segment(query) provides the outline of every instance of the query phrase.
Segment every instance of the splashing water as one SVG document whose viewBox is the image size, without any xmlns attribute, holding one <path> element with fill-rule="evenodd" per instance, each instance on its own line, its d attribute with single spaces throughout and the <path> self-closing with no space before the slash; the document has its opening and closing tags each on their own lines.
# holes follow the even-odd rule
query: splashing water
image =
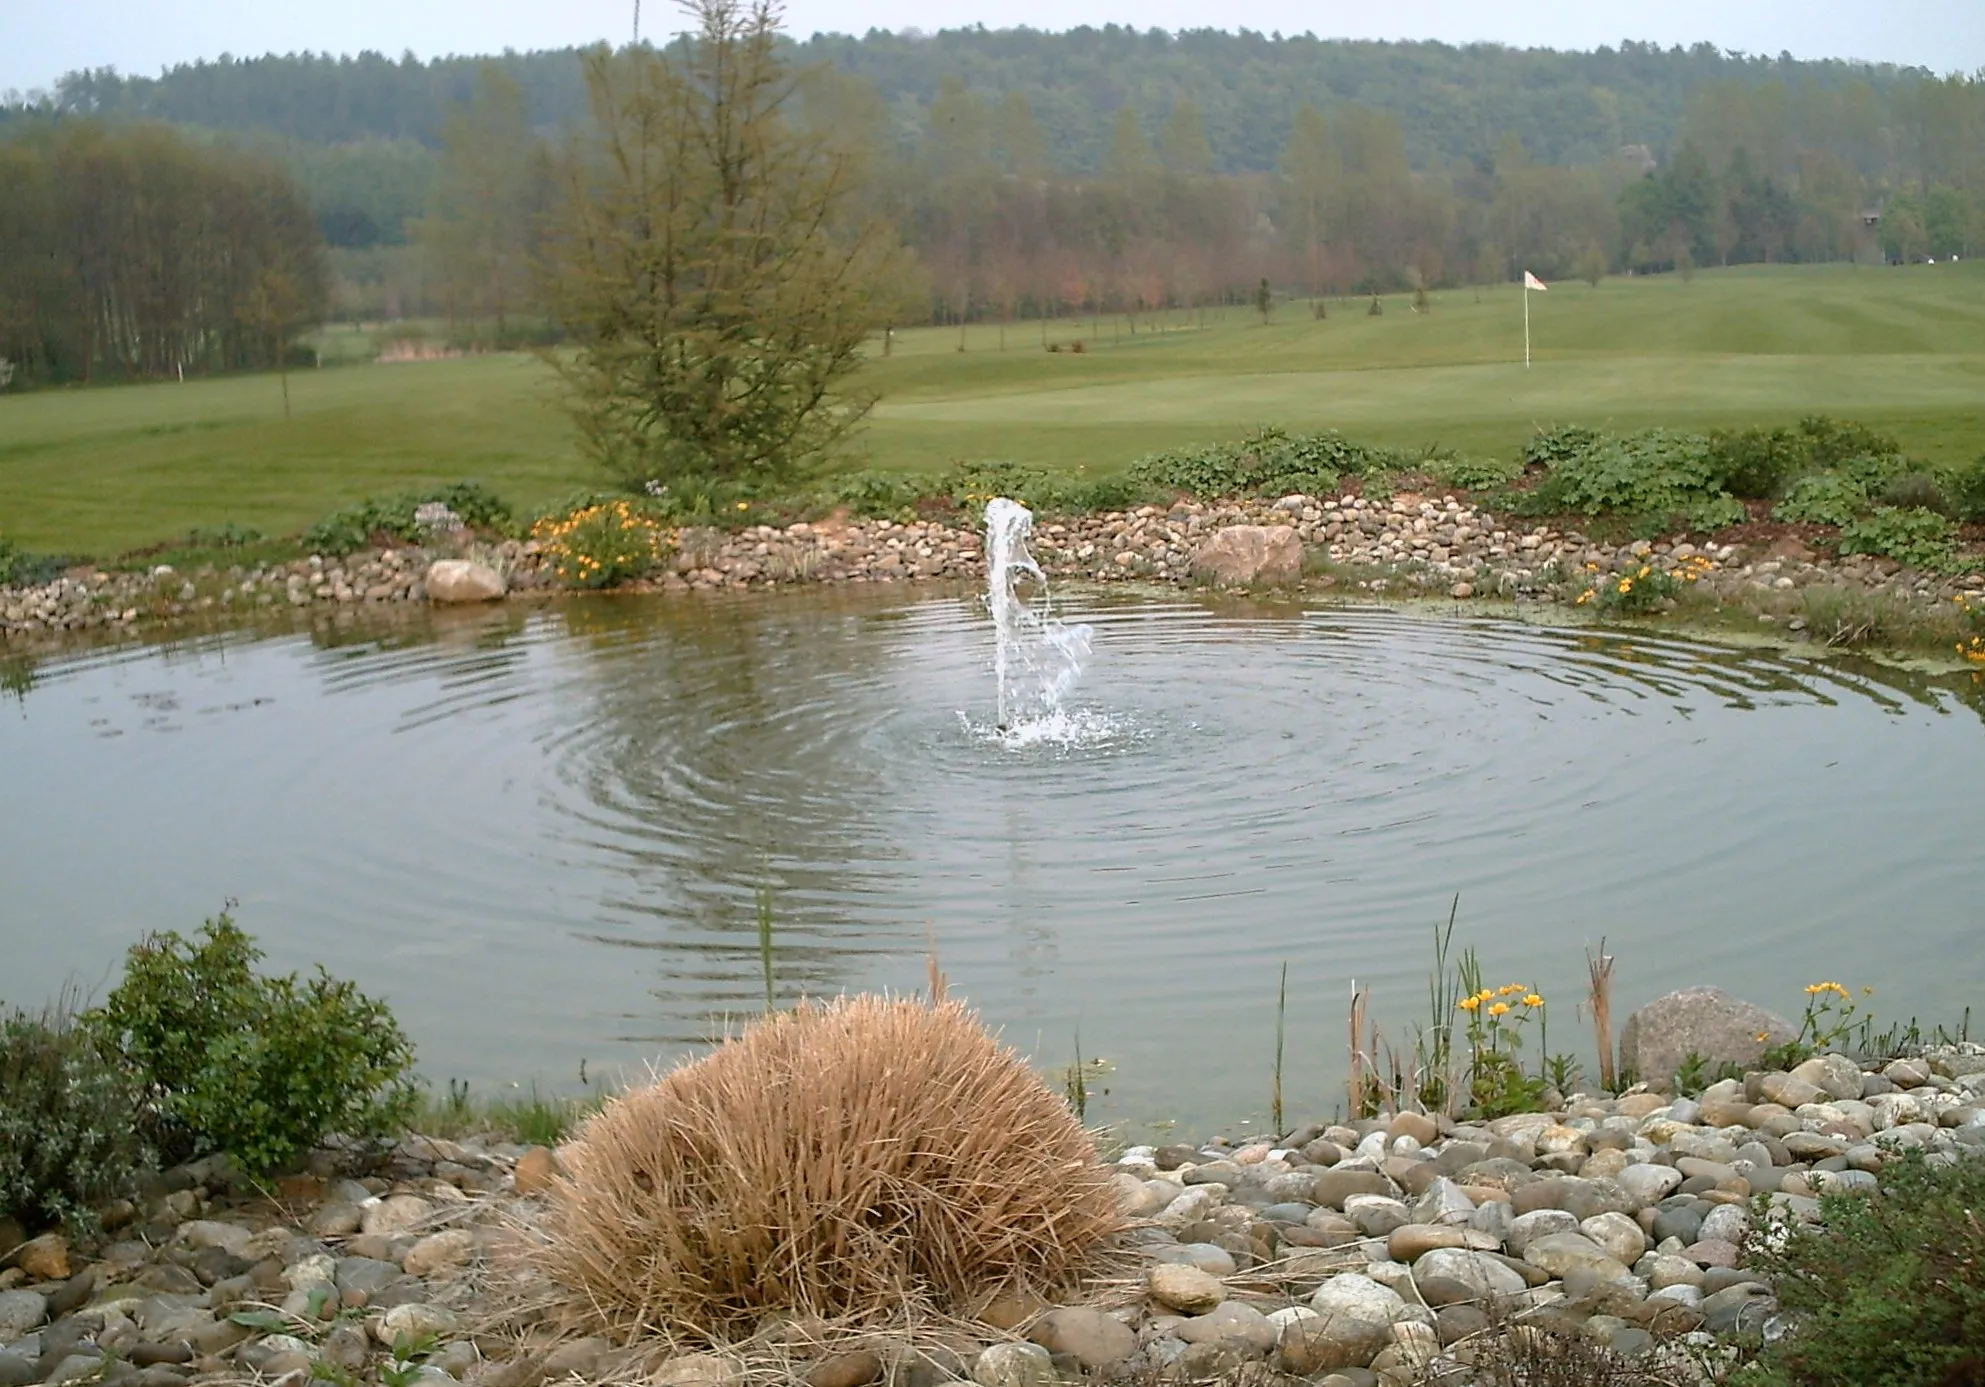
<svg viewBox="0 0 1985 1387">
<path fill-rule="evenodd" d="M 1033 513 L 1016 501 L 1004 497 L 991 499 L 986 508 L 988 567 L 987 605 L 994 622 L 996 642 L 997 734 L 1017 746 L 1046 741 L 1088 740 L 1096 734 L 1095 716 L 1063 711 L 1062 701 L 1077 682 L 1091 648 L 1092 628 L 1083 624 L 1065 624 L 1053 618 L 1045 576 L 1028 549 Z M 1022 586 L 1032 586 L 1032 597 L 1022 597 Z"/>
</svg>

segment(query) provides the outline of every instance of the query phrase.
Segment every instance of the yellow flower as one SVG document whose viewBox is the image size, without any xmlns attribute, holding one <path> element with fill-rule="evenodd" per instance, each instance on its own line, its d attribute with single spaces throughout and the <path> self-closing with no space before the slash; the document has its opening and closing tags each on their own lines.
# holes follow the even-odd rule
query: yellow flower
<svg viewBox="0 0 1985 1387">
<path fill-rule="evenodd" d="M 1526 995 L 1523 1000 L 1525 1005 L 1532 1008 L 1544 1006 L 1544 998 L 1539 994 L 1533 992 Z"/>
<path fill-rule="evenodd" d="M 1495 990 L 1488 988 L 1483 988 L 1477 995 L 1481 1000 L 1486 1001 L 1493 1000 L 1496 995 Z"/>
<path fill-rule="evenodd" d="M 1499 1017 L 1509 1012 L 1510 1008 L 1508 1004 L 1503 1002 L 1497 1002 L 1489 1008 L 1489 1014 L 1493 1017 Z"/>
<path fill-rule="evenodd" d="M 1622 578 L 1618 585 L 1618 591 L 1623 595 L 1631 592 L 1633 585 L 1633 579 L 1629 578 Z"/>
<path fill-rule="evenodd" d="M 1769 1033 L 1766 1031 L 1759 1031 L 1754 1038 L 1758 1043 L 1763 1043 L 1767 1041 Z"/>
<path fill-rule="evenodd" d="M 748 501 L 739 501 L 736 505 L 737 510 L 742 511 L 747 510 L 749 505 Z"/>
<path fill-rule="evenodd" d="M 1461 1000 L 1458 1004 L 1459 1009 L 1471 1012 L 1477 1010 L 1481 1004 L 1481 999 L 1475 996 L 1471 996 Z"/>
<path fill-rule="evenodd" d="M 1507 996 L 1525 992 L 1527 990 L 1523 984 L 1513 984 L 1506 985 L 1500 989 L 1499 995 Z"/>
</svg>

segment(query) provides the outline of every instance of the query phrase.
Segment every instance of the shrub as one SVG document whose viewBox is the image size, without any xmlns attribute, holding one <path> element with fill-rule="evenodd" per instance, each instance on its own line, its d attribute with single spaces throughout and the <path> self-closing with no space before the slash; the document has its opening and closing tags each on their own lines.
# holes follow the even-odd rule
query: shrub
<svg viewBox="0 0 1985 1387">
<path fill-rule="evenodd" d="M 1712 464 L 1709 441 L 1701 436 L 1653 430 L 1613 438 L 1582 430 L 1562 429 L 1533 441 L 1527 456 L 1546 465 L 1546 475 L 1524 499 L 1524 509 L 1541 514 L 1568 512 L 1591 516 L 1615 515 L 1662 527 L 1678 524 L 1692 530 L 1711 530 L 1743 521 L 1746 510 L 1723 487 Z"/>
<path fill-rule="evenodd" d="M 945 494 L 948 489 L 943 480 L 933 474 L 863 470 L 835 478 L 826 491 L 825 498 L 830 504 L 846 505 L 855 515 L 871 517 L 899 517 L 911 512 L 919 501 Z"/>
<path fill-rule="evenodd" d="M 1455 456 L 1435 460 L 1429 469 L 1434 478 L 1445 485 L 1468 491 L 1485 491 L 1507 486 L 1522 474 L 1524 465 L 1521 459 L 1484 458 L 1464 456 Z"/>
<path fill-rule="evenodd" d="M 37 586 L 51 582 L 69 566 L 69 561 L 64 557 L 31 553 L 0 535 L 0 586 Z"/>
<path fill-rule="evenodd" d="M 414 1052 L 386 1006 L 320 970 L 314 978 L 261 977 L 252 970 L 262 954 L 226 914 L 206 923 L 197 942 L 170 932 L 149 936 L 128 951 L 123 979 L 90 1021 L 149 1090 L 160 1148 L 172 1155 L 226 1151 L 251 1175 L 279 1170 L 327 1135 L 375 1136 L 401 1128 L 418 1097 L 407 1081 Z"/>
<path fill-rule="evenodd" d="M 1063 1100 L 960 1004 L 859 996 L 767 1016 L 705 1057 L 609 1103 L 562 1153 L 569 1176 L 556 1187 L 541 1264 L 571 1293 L 575 1312 L 596 1321 L 719 1341 L 750 1333 L 768 1311 L 875 1320 L 927 1311 L 959 1313 L 980 1292 L 1018 1285 L 1049 1291 L 1085 1270 L 1122 1219 L 1091 1141 Z"/>
<path fill-rule="evenodd" d="M 1955 518 L 1966 523 L 1985 523 L 1985 454 L 1971 462 L 1948 469 L 1941 479 L 1943 493 Z"/>
<path fill-rule="evenodd" d="M 59 1222 L 86 1231 L 93 1226 L 97 1207 L 129 1191 L 138 1172 L 149 1163 L 149 1152 L 139 1133 L 142 1089 L 125 1068 L 99 1050 L 93 1032 L 76 1024 L 66 1004 L 35 1015 L 17 1012 L 0 1019 L 0 1217 L 12 1217 L 32 1229 Z"/>
<path fill-rule="evenodd" d="M 1807 436 L 1782 428 L 1767 430 L 1754 428 L 1733 432 L 1712 432 L 1709 441 L 1709 460 L 1711 471 L 1723 488 L 1739 498 L 1763 499 L 1777 495 L 1786 482 L 1812 465 L 1813 448 Z"/>
<path fill-rule="evenodd" d="M 560 579 L 571 586 L 601 590 L 647 575 L 669 553 L 669 534 L 662 524 L 631 501 L 620 499 L 586 506 L 561 517 L 540 519 L 531 530 Z"/>
<path fill-rule="evenodd" d="M 198 526 L 189 531 L 186 539 L 187 547 L 209 549 L 239 548 L 262 542 L 266 537 L 260 530 L 230 521 L 217 526 Z"/>
<path fill-rule="evenodd" d="M 1858 460 L 1881 459 L 1899 459 L 1902 451 L 1898 440 L 1860 424 L 1832 419 L 1827 416 L 1807 416 L 1800 421 L 1799 429 L 1808 455 L 1808 466 L 1819 469 L 1840 468 Z"/>
<path fill-rule="evenodd" d="M 1182 493 L 1205 498 L 1260 494 L 1321 494 L 1335 491 L 1344 475 L 1375 477 L 1412 461 L 1396 451 L 1357 445 L 1334 431 L 1295 436 L 1276 428 L 1263 428 L 1236 443 L 1213 444 L 1152 454 L 1131 464 L 1126 478 L 1141 489 L 1164 494 Z"/>
<path fill-rule="evenodd" d="M 1688 586 L 1697 582 L 1713 568 L 1706 560 L 1683 561 L 1672 573 L 1646 564 L 1629 573 L 1590 575 L 1585 589 L 1574 599 L 1576 606 L 1591 606 L 1605 614 L 1638 615 L 1660 609 Z"/>
<path fill-rule="evenodd" d="M 1951 568 L 1955 561 L 1955 537 L 1949 521 L 1929 510 L 1883 506 L 1875 509 L 1869 516 L 1849 522 L 1841 530 L 1840 549 L 1843 554 L 1868 554 L 1885 556 L 1911 568 L 1935 571 Z"/>
<path fill-rule="evenodd" d="M 1933 1165 L 1919 1149 L 1907 1149 L 1877 1174 L 1878 1194 L 1822 1194 L 1822 1228 L 1756 1220 L 1749 1248 L 1753 1262 L 1774 1276 L 1780 1301 L 1794 1323 L 1791 1333 L 1765 1347 L 1748 1380 L 1775 1387 L 1851 1387 L 1878 1382 L 1893 1387 L 1932 1387 L 1985 1380 L 1985 1159 L 1969 1154 L 1945 1166 Z"/>
<path fill-rule="evenodd" d="M 1774 517 L 1780 521 L 1845 526 L 1868 508 L 1870 498 L 1864 485 L 1851 477 L 1835 473 L 1814 473 L 1800 477 L 1774 509 Z"/>
<path fill-rule="evenodd" d="M 317 553 L 344 555 L 369 547 L 381 539 L 403 543 L 417 543 L 425 533 L 416 515 L 423 505 L 439 503 L 472 529 L 507 533 L 513 524 L 513 514 L 502 500 L 480 483 L 467 481 L 380 498 L 368 498 L 334 511 L 304 531 L 303 546 Z"/>
</svg>

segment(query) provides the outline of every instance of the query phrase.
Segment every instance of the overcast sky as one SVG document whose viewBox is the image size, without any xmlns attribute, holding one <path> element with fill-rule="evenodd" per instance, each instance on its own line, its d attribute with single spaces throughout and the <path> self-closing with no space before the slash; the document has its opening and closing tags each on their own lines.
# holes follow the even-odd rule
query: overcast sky
<svg viewBox="0 0 1985 1387">
<path fill-rule="evenodd" d="M 788 28 L 793 32 L 1026 25 L 1047 29 L 1113 22 L 1165 28 L 1216 27 L 1353 37 L 1497 41 L 1518 46 L 1587 49 L 1629 38 L 1686 44 L 1706 40 L 1728 49 L 1806 57 L 1852 57 L 1925 66 L 1941 72 L 1985 70 L 1985 0 L 1410 0 L 1350 4 L 1337 0 L 809 0 L 788 0 Z M 423 56 L 563 46 L 606 39 L 621 43 L 631 34 L 631 0 L 113 0 L 0 0 L 0 90 L 44 87 L 75 68 L 112 66 L 126 73 L 154 75 L 164 66 L 195 59 L 305 50 L 352 53 L 367 49 Z M 652 37 L 673 24 L 674 6 L 645 0 L 643 25 Z"/>
</svg>

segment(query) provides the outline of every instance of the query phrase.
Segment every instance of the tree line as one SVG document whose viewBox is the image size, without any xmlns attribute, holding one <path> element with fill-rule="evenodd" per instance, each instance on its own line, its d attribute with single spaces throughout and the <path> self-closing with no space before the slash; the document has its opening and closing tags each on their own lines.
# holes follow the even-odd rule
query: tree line
<svg viewBox="0 0 1985 1387">
<path fill-rule="evenodd" d="M 296 331 L 323 318 L 329 279 L 312 209 L 280 168 L 226 149 L 200 145 L 165 127 L 64 120 L 0 140 L 0 355 L 16 385 L 149 378 L 282 365 Z"/>
</svg>

